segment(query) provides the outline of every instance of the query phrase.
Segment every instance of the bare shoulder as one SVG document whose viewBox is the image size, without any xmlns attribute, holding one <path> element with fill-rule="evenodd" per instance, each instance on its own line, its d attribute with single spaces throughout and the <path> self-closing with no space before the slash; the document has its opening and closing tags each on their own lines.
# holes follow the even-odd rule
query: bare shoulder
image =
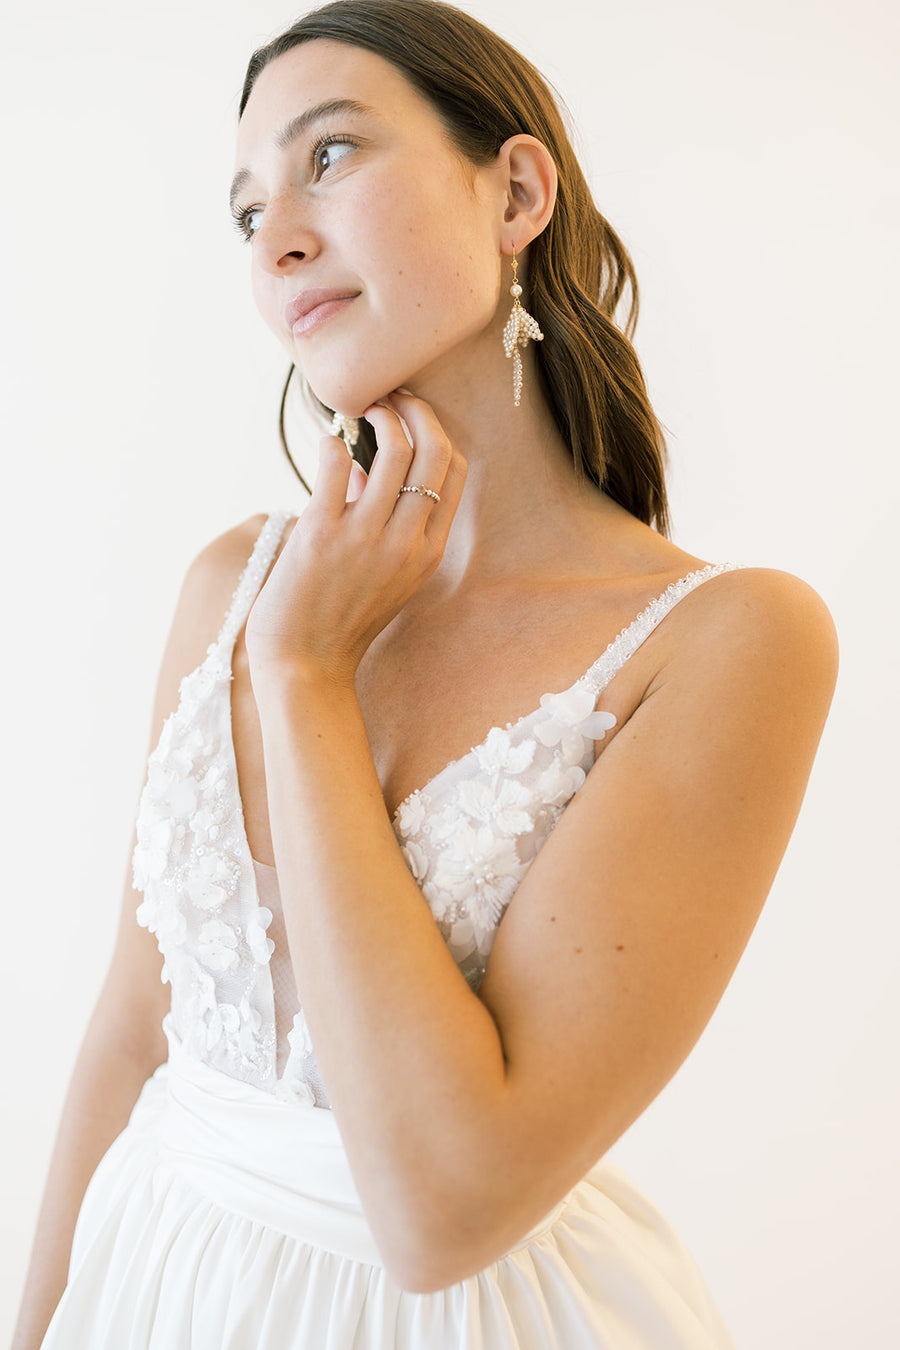
<svg viewBox="0 0 900 1350">
<path fill-rule="evenodd" d="M 195 631 L 199 641 L 203 635 L 206 640 L 202 650 L 215 639 L 232 599 L 234 591 L 268 517 L 268 513 L 257 513 L 214 538 L 195 556 L 186 573 L 179 602 L 179 617 L 189 631 Z"/>
<path fill-rule="evenodd" d="M 190 564 L 184 577 L 161 665 L 153 728 L 156 735 L 164 718 L 177 705 L 179 682 L 204 660 L 209 645 L 215 641 L 230 605 L 238 581 L 267 518 L 266 513 L 258 513 L 219 535 L 203 547 Z"/>
<path fill-rule="evenodd" d="M 661 639 L 639 712 L 646 716 L 654 704 L 657 716 L 666 708 L 693 722 L 696 740 L 709 736 L 722 748 L 729 737 L 761 747 L 772 737 L 785 747 L 794 746 L 801 760 L 811 760 L 829 710 L 837 678 L 838 646 L 834 624 L 826 604 L 813 588 L 794 575 L 774 569 L 741 568 L 712 577 L 682 599 L 658 630 Z"/>
<path fill-rule="evenodd" d="M 673 614 L 678 639 L 676 648 L 687 660 L 695 660 L 700 651 L 706 652 L 708 660 L 728 664 L 745 661 L 756 675 L 761 664 L 818 676 L 832 689 L 837 674 L 838 642 L 833 619 L 823 599 L 808 583 L 785 571 L 763 568 L 739 568 L 710 579 L 679 604 Z"/>
<path fill-rule="evenodd" d="M 183 588 L 184 592 L 201 600 L 224 599 L 226 610 L 234 587 L 228 592 L 229 585 L 236 581 L 247 562 L 267 518 L 266 513 L 257 513 L 217 536 L 201 549 L 189 566 Z M 217 594 L 227 591 L 227 596 Z"/>
</svg>

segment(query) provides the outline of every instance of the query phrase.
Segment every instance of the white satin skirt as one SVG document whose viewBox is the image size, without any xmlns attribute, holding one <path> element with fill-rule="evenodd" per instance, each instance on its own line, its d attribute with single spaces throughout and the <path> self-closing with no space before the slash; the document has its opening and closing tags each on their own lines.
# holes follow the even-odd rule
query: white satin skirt
<svg viewBox="0 0 900 1350">
<path fill-rule="evenodd" d="M 167 1018 L 170 1057 L 145 1083 L 126 1127 L 103 1156 L 87 1188 L 75 1230 L 67 1285 L 42 1344 L 42 1350 L 733 1350 L 733 1345 L 690 1254 L 666 1221 L 617 1167 L 601 1160 L 520 1244 L 482 1271 L 439 1292 L 404 1292 L 386 1273 L 358 1197 L 332 1111 L 296 1106 L 229 1077 L 185 1054 Z"/>
</svg>

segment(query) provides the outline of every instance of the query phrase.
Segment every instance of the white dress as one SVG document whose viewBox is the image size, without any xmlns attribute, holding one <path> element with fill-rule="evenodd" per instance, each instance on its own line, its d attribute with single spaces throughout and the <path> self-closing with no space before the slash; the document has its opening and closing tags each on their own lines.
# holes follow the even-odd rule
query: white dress
<svg viewBox="0 0 900 1350">
<path fill-rule="evenodd" d="M 231 660 L 235 640 L 268 571 L 289 515 L 283 511 L 267 517 L 218 638 L 199 667 L 181 682 L 179 703 L 150 758 L 139 811 L 133 878 L 144 896 L 135 918 L 157 935 L 172 1005 L 163 1022 L 170 1058 L 146 1081 L 127 1125 L 103 1156 L 88 1186 L 75 1229 L 67 1284 L 41 1350 L 724 1350 L 733 1345 L 691 1256 L 667 1222 L 617 1167 L 602 1159 L 516 1247 L 479 1273 L 436 1293 L 404 1292 L 386 1273 L 357 1193 L 295 989 L 275 871 L 252 860 L 244 828 L 231 727 Z M 595 741 L 616 721 L 595 706 L 609 680 L 682 596 L 732 565 L 722 564 L 688 575 L 650 604 L 568 691 L 543 697 L 537 710 L 505 728 L 492 728 L 483 742 L 402 802 L 393 819 L 398 841 L 446 942 L 473 990 L 478 989 L 498 924 L 524 872 L 591 768 Z"/>
</svg>

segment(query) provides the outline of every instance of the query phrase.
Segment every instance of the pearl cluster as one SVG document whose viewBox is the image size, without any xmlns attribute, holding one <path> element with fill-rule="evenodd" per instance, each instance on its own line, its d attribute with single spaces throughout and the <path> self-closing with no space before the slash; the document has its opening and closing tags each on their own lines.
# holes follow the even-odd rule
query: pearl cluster
<svg viewBox="0 0 900 1350">
<path fill-rule="evenodd" d="M 526 348 L 530 340 L 541 341 L 544 336 L 537 322 L 524 308 L 521 303 L 522 287 L 517 282 L 517 261 L 514 252 L 512 261 L 513 271 L 513 282 L 509 292 L 513 299 L 513 307 L 503 332 L 503 343 L 506 356 L 514 359 L 514 406 L 520 406 L 523 379 L 523 371 L 520 350 Z"/>
<path fill-rule="evenodd" d="M 352 457 L 353 450 L 359 439 L 359 422 L 357 418 L 348 416 L 336 411 L 333 416 L 331 430 L 333 435 L 343 438 Z"/>
</svg>

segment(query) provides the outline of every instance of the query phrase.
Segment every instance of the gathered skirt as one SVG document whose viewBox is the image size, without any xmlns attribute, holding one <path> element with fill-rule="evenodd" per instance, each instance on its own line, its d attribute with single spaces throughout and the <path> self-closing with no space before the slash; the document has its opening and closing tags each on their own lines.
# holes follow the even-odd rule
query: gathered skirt
<svg viewBox="0 0 900 1350">
<path fill-rule="evenodd" d="M 602 1159 L 522 1242 L 484 1270 L 443 1290 L 424 1294 L 404 1291 L 386 1273 L 361 1205 L 332 1111 L 294 1105 L 225 1075 L 185 1054 L 167 1018 L 170 1057 L 145 1083 L 127 1125 L 102 1158 L 85 1193 L 73 1239 L 67 1285 L 42 1343 L 42 1350 L 729 1350 L 734 1347 L 696 1266 L 670 1225 L 618 1167 Z"/>
</svg>

